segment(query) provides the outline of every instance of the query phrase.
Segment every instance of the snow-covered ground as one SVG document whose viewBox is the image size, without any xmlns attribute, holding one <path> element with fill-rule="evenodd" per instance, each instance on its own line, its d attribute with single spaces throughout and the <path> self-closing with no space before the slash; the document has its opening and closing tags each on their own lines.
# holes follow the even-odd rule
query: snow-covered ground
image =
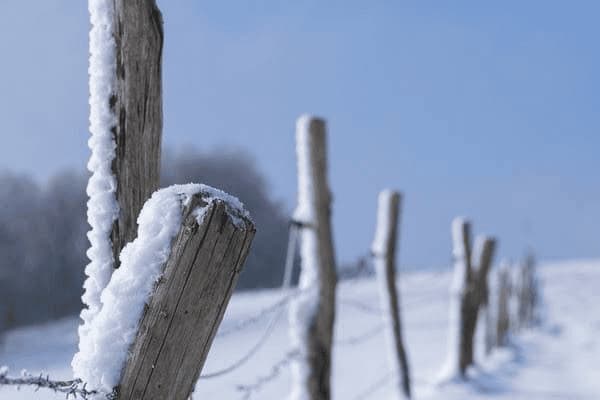
<svg viewBox="0 0 600 400">
<path fill-rule="evenodd" d="M 600 299 L 600 261 L 578 261 L 546 264 L 539 268 L 544 306 L 544 320 L 540 327 L 520 334 L 509 349 L 496 352 L 472 371 L 470 382 L 437 386 L 433 383 L 446 355 L 445 343 L 447 331 L 450 272 L 408 272 L 400 276 L 404 317 L 405 342 L 408 348 L 416 399 L 448 400 L 469 399 L 550 399 L 583 400 L 600 399 L 600 308 L 596 306 Z M 339 288 L 333 375 L 334 399 L 390 399 L 392 378 L 389 374 L 386 341 L 381 329 L 381 319 L 377 312 L 379 301 L 376 281 L 369 279 L 342 283 Z M 0 365 L 9 365 L 14 375 L 24 368 L 33 373 L 43 371 L 55 378 L 71 378 L 70 361 L 77 348 L 77 319 L 67 319 L 55 323 L 16 330 L 9 333 L 0 349 Z M 248 362 L 232 373 L 216 378 L 200 380 L 195 394 L 196 399 L 243 399 L 245 394 L 238 389 L 238 385 L 252 385 L 260 379 L 276 375 L 251 393 L 250 399 L 284 399 L 289 392 L 290 376 L 286 364 L 278 372 L 271 369 L 290 349 L 286 310 L 276 322 L 275 328 L 264 344 Z M 203 373 L 211 373 L 234 363 L 259 341 L 275 312 L 267 315 L 257 323 L 244 324 L 244 329 L 236 330 L 241 323 L 279 300 L 282 294 L 274 290 L 235 295 L 220 330 L 225 333 L 216 339 Z M 0 399 L 63 399 L 64 395 L 28 389 L 0 388 Z"/>
</svg>

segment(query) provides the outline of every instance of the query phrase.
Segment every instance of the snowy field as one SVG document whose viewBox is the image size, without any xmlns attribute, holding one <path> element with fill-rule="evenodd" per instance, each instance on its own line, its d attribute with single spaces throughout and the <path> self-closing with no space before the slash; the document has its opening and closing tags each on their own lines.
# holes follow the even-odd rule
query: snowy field
<svg viewBox="0 0 600 400">
<path fill-rule="evenodd" d="M 542 287 L 544 321 L 540 327 L 513 338 L 513 345 L 508 349 L 496 352 L 487 360 L 480 360 L 478 368 L 471 371 L 471 381 L 440 386 L 433 384 L 446 355 L 449 272 L 407 272 L 400 277 L 404 329 L 416 399 L 545 399 L 586 400 L 600 399 L 600 324 L 600 261 L 576 261 L 542 265 L 538 270 Z M 240 368 L 224 376 L 199 380 L 194 399 L 284 399 L 289 392 L 290 379 L 287 365 L 275 371 L 272 366 L 281 361 L 290 350 L 286 308 L 282 314 L 276 311 L 265 315 L 254 323 L 251 318 L 280 300 L 283 295 L 275 290 L 235 295 L 221 327 L 221 336 L 216 339 L 203 373 L 209 374 L 233 364 L 259 341 L 274 318 L 280 315 L 263 346 Z M 392 380 L 388 370 L 385 338 L 380 328 L 379 301 L 376 281 L 369 279 L 341 283 L 338 293 L 338 314 L 336 324 L 333 375 L 334 398 L 339 400 L 388 399 Z M 71 378 L 70 361 L 76 349 L 78 320 L 74 318 L 50 324 L 16 330 L 9 333 L 0 350 L 0 365 L 10 365 L 13 376 L 23 368 L 33 373 L 43 371 L 55 378 Z M 0 388 L 0 399 L 64 399 L 64 395 L 28 389 Z M 252 385 L 262 379 L 266 382 L 248 394 L 239 390 L 238 385 Z"/>
</svg>

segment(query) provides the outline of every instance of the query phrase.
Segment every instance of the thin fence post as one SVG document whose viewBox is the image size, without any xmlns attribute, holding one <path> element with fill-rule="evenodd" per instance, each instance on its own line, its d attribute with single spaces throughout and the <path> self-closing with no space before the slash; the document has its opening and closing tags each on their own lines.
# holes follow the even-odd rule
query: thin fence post
<svg viewBox="0 0 600 400">
<path fill-rule="evenodd" d="M 409 399 L 411 395 L 410 377 L 407 356 L 403 342 L 401 324 L 400 304 L 398 290 L 396 284 L 396 253 L 401 197 L 400 193 L 387 190 L 383 190 L 379 195 L 376 232 L 374 241 L 372 245 L 372 250 L 376 272 L 379 280 L 380 292 L 384 323 L 385 323 L 389 342 L 392 348 L 389 354 L 392 369 L 396 379 L 396 398 L 403 399 Z"/>
<path fill-rule="evenodd" d="M 530 326 L 534 321 L 534 312 L 537 300 L 537 291 L 534 267 L 535 262 L 532 253 L 528 254 L 523 262 L 519 264 L 518 300 L 518 316 L 519 328 L 525 328 Z"/>
<path fill-rule="evenodd" d="M 508 263 L 503 263 L 498 271 L 498 292 L 497 309 L 496 332 L 496 345 L 500 347 L 506 346 L 508 343 L 508 335 L 511 323 L 510 312 L 511 282 L 511 278 L 510 267 Z"/>
<path fill-rule="evenodd" d="M 439 377 L 441 381 L 451 380 L 459 376 L 464 376 L 467 366 L 467 354 L 468 354 L 466 333 L 469 313 L 469 304 L 468 299 L 472 272 L 471 259 L 471 226 L 469 221 L 460 217 L 454 219 L 452 223 L 452 234 L 454 269 L 453 278 L 450 289 L 449 328 L 447 347 L 447 358 Z"/>
<path fill-rule="evenodd" d="M 488 277 L 496 245 L 495 239 L 481 235 L 476 238 L 473 253 L 473 265 L 474 269 L 469 284 L 473 288 L 469 292 L 469 298 L 465 300 L 470 303 L 468 320 L 471 321 L 467 326 L 466 339 L 470 344 L 466 347 L 467 350 L 465 362 L 467 366 L 474 364 L 474 339 L 477 328 L 479 317 L 486 318 L 488 304 L 489 302 L 489 292 Z M 485 329 L 485 321 L 478 324 Z"/>
<path fill-rule="evenodd" d="M 335 310 L 335 292 L 337 279 L 331 225 L 331 196 L 327 178 L 326 122 L 322 119 L 303 115 L 297 122 L 298 192 L 298 205 L 294 217 L 301 229 L 300 240 L 301 271 L 299 281 L 300 294 L 292 303 L 290 312 L 291 328 L 291 341 L 298 348 L 299 356 L 292 363 L 292 385 L 291 400 L 327 400 L 331 398 L 331 359 Z"/>
</svg>

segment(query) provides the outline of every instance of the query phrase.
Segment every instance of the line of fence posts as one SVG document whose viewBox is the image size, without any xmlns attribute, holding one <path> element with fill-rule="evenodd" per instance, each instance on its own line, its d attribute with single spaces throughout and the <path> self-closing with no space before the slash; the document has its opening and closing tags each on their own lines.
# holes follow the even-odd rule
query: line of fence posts
<svg viewBox="0 0 600 400">
<path fill-rule="evenodd" d="M 463 218 L 456 218 L 452 224 L 452 234 L 454 265 L 454 273 L 450 291 L 450 321 L 447 359 L 441 374 L 442 380 L 451 379 L 457 376 L 464 377 L 468 367 L 474 363 L 474 341 L 478 318 L 486 312 L 489 301 L 488 277 L 491 266 L 496 245 L 495 239 L 483 236 L 477 236 L 475 250 L 473 252 L 471 233 L 471 223 Z"/>
<path fill-rule="evenodd" d="M 497 282 L 495 326 L 495 346 L 502 347 L 508 345 L 510 341 L 510 335 L 532 326 L 538 321 L 539 291 L 535 267 L 535 259 L 532 252 L 528 252 L 522 262 L 514 264 L 505 260 L 499 269 L 497 275 Z"/>
<path fill-rule="evenodd" d="M 440 377 L 442 381 L 459 377 L 464 378 L 469 366 L 474 364 L 475 333 L 480 319 L 485 354 L 489 354 L 494 347 L 506 346 L 509 342 L 509 335 L 532 325 L 536 320 L 536 311 L 539 300 L 538 287 L 535 271 L 535 260 L 531 253 L 515 268 L 511 268 L 509 263 L 503 262 L 496 273 L 494 296 L 490 296 L 489 275 L 497 243 L 493 237 L 478 236 L 472 249 L 471 226 L 469 221 L 463 218 L 456 218 L 452 224 L 452 233 L 454 264 L 454 274 L 450 292 L 450 328 L 448 344 L 448 356 Z"/>
<path fill-rule="evenodd" d="M 247 219 L 244 230 L 232 222 L 224 205 L 217 202 L 208 206 L 210 217 L 198 222 L 194 212 L 200 206 L 206 206 L 201 196 L 195 196 L 184 209 L 182 226 L 174 241 L 163 275 L 148 303 L 117 392 L 119 400 L 145 398 L 187 399 L 193 390 L 234 288 L 254 235 L 254 225 Z M 138 215 L 144 202 L 158 186 L 162 129 L 162 17 L 154 2 L 116 0 L 114 32 L 117 58 L 115 91 L 107 100 L 118 117 L 115 125 L 116 155 L 113 170 L 117 183 L 117 197 L 121 211 L 111 237 L 116 266 L 122 247 L 135 236 Z M 337 278 L 331 223 L 331 195 L 327 178 L 326 122 L 320 118 L 304 116 L 297 121 L 298 190 L 299 204 L 294 217 L 301 230 L 301 269 L 299 287 L 301 294 L 293 301 L 291 309 L 291 339 L 298 345 L 299 355 L 292 363 L 293 378 L 292 399 L 330 400 L 331 394 L 331 364 Z M 457 368 L 462 376 L 473 361 L 473 339 L 480 309 L 487 308 L 489 293 L 487 279 L 495 247 L 495 240 L 487 237 L 478 238 L 476 257 L 472 259 L 470 222 L 458 218 L 453 224 L 455 267 L 453 302 L 460 317 L 458 326 L 452 332 L 458 339 L 450 353 L 459 355 Z M 392 345 L 392 359 L 402 396 L 410 398 L 410 383 L 408 363 L 401 332 L 400 305 L 395 273 L 395 255 L 401 194 L 385 192 L 380 195 L 378 229 L 383 235 L 373 247 L 379 279 L 383 288 L 382 301 Z M 519 327 L 533 322 L 537 297 L 533 258 L 528 258 L 521 270 L 519 288 Z M 509 325 L 508 304 L 511 288 L 507 268 L 499 270 L 499 308 L 496 334 L 498 346 L 505 343 Z M 145 51 L 136 51 L 143 42 Z"/>
</svg>

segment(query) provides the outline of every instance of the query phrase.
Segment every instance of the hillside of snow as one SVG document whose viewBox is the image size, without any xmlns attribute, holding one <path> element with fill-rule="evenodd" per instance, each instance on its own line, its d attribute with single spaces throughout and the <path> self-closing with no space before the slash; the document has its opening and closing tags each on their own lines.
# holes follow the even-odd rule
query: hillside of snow
<svg viewBox="0 0 600 400">
<path fill-rule="evenodd" d="M 513 338 L 509 348 L 496 351 L 471 371 L 469 381 L 436 386 L 435 379 L 446 356 L 446 345 L 450 272 L 412 271 L 400 274 L 400 283 L 404 330 L 416 399 L 448 400 L 469 399 L 545 399 L 590 400 L 600 398 L 600 308 L 596 307 L 600 299 L 600 261 L 574 261 L 540 265 L 538 269 L 543 301 L 542 324 Z M 226 400 L 249 399 L 284 399 L 289 392 L 290 378 L 285 355 L 291 351 L 286 307 L 272 307 L 286 295 L 276 290 L 234 295 L 202 375 L 218 372 L 238 362 L 258 343 L 264 342 L 240 368 L 221 376 L 200 379 L 194 398 Z M 384 399 L 389 398 L 392 380 L 388 367 L 387 344 L 381 328 L 378 287 L 375 279 L 345 281 L 339 286 L 334 350 L 333 383 L 334 398 L 339 400 Z M 49 324 L 10 331 L 0 346 L 0 365 L 10 366 L 12 376 L 25 369 L 32 373 L 46 372 L 53 378 L 69 379 L 72 375 L 70 363 L 77 348 L 77 319 L 73 318 Z M 39 399 L 65 399 L 62 395 L 40 390 L 0 387 L 0 400 Z"/>
</svg>

